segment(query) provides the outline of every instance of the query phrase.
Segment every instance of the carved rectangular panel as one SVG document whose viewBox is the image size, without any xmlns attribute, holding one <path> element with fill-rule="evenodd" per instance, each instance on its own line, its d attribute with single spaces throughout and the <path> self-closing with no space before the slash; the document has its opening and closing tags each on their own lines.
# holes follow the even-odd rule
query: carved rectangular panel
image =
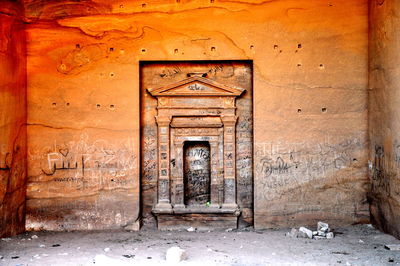
<svg viewBox="0 0 400 266">
<path fill-rule="evenodd" d="M 155 226 L 155 218 L 151 212 L 153 207 L 157 202 L 157 180 L 164 150 L 169 150 L 163 145 L 167 140 L 157 128 L 155 117 L 160 109 L 174 108 L 176 116 L 171 117 L 171 136 L 169 140 L 171 147 L 175 147 L 175 142 L 200 141 L 214 143 L 216 151 L 221 154 L 218 161 L 209 161 L 209 170 L 207 174 L 210 185 L 206 182 L 195 183 L 193 177 L 189 183 L 195 190 L 185 192 L 185 176 L 182 174 L 182 181 L 172 179 L 170 183 L 172 205 L 178 202 L 184 202 L 183 198 L 206 192 L 205 195 L 214 193 L 212 201 L 223 202 L 225 186 L 235 198 L 230 200 L 237 203 L 242 213 L 239 219 L 239 226 L 253 225 L 253 167 L 252 163 L 253 153 L 252 148 L 253 144 L 252 81 L 252 65 L 246 61 L 209 61 L 204 62 L 141 62 L 141 132 L 142 212 L 144 225 Z M 185 151 L 177 153 L 175 148 L 171 148 L 170 166 L 170 174 L 176 176 L 179 171 L 176 167 L 184 167 L 185 163 L 184 157 Z M 187 79 L 187 74 L 195 72 L 206 73 L 210 84 L 201 84 L 198 80 L 181 87 L 174 85 Z M 218 118 L 225 115 L 232 115 L 232 109 L 236 113 L 237 119 L 224 135 L 223 123 Z M 227 159 L 229 176 L 237 178 L 233 181 L 224 181 L 224 162 Z M 187 94 L 207 93 L 207 90 L 215 95 L 204 94 L 196 98 L 187 97 Z M 236 98 L 236 110 L 235 107 L 235 97 L 227 97 L 241 94 L 240 90 L 234 88 L 241 88 L 246 91 L 241 96 Z M 158 100 L 150 95 L 149 90 L 154 90 L 159 95 Z M 199 201 L 205 203 L 210 197 L 206 196 Z M 228 145 L 224 145 L 224 136 L 227 136 Z M 185 96 L 176 96 L 176 94 L 185 94 Z M 212 175 L 215 179 L 213 184 L 211 179 Z M 233 154 L 228 158 L 223 155 Z M 158 148 L 158 142 L 163 143 Z M 206 178 L 198 178 L 204 181 Z M 199 128 L 199 124 L 204 128 Z"/>
</svg>

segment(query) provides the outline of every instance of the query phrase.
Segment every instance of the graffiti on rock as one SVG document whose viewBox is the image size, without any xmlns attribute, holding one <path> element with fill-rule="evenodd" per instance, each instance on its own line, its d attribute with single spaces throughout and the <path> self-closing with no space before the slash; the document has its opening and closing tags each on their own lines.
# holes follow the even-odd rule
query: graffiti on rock
<svg viewBox="0 0 400 266">
<path fill-rule="evenodd" d="M 265 199 L 269 200 L 277 197 L 281 197 L 286 191 L 302 185 L 300 184 L 311 182 L 333 174 L 336 172 L 351 166 L 355 160 L 357 152 L 364 148 L 364 145 L 360 139 L 347 139 L 333 143 L 328 142 L 311 145 L 307 143 L 287 143 L 283 144 L 279 143 L 257 143 L 255 146 L 255 157 L 257 177 L 260 185 L 256 198 Z"/>
<path fill-rule="evenodd" d="M 119 143 L 109 142 L 106 140 L 89 141 L 87 136 L 82 136 L 79 141 L 71 141 L 65 142 L 55 141 L 52 147 L 46 147 L 42 149 L 33 149 L 29 155 L 30 162 L 34 165 L 39 166 L 41 173 L 37 176 L 44 176 L 51 179 L 43 179 L 57 183 L 66 183 L 75 184 L 78 190 L 84 190 L 90 188 L 99 189 L 133 185 L 134 181 L 133 177 L 137 168 L 135 151 L 131 140 L 126 140 Z"/>
</svg>

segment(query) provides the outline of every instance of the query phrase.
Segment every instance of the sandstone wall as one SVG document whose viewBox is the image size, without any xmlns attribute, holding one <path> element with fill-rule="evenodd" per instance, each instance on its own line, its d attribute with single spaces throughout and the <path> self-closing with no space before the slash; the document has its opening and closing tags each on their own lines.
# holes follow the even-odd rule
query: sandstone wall
<svg viewBox="0 0 400 266">
<path fill-rule="evenodd" d="M 24 26 L 22 20 L 23 11 L 22 6 L 14 1 L 2 1 L 0 5 L 0 237 L 12 235 L 25 231 L 25 205 L 26 183 L 26 129 L 25 125 L 26 121 L 26 66 L 25 39 Z"/>
<path fill-rule="evenodd" d="M 395 0 L 379 1 L 370 1 L 370 54 L 369 75 L 370 81 L 369 88 L 370 110 L 370 132 L 371 144 L 370 175 L 372 184 L 370 197 L 372 220 L 383 230 L 400 238 L 400 116 L 399 112 L 400 100 L 400 65 L 400 1 Z"/>
<path fill-rule="evenodd" d="M 368 27 L 367 0 L 331 0 L 229 1 L 221 0 L 119 1 L 109 0 L 65 1 L 25 0 L 28 41 L 28 154 L 29 180 L 27 194 L 27 228 L 60 230 L 65 229 L 97 229 L 123 227 L 137 228 L 140 215 L 139 199 L 140 177 L 140 113 L 139 92 L 140 86 L 139 61 L 253 60 L 254 188 L 254 219 L 256 228 L 311 224 L 320 219 L 339 225 L 369 220 L 366 193 L 368 189 L 367 166 L 368 150 L 367 137 Z"/>
</svg>

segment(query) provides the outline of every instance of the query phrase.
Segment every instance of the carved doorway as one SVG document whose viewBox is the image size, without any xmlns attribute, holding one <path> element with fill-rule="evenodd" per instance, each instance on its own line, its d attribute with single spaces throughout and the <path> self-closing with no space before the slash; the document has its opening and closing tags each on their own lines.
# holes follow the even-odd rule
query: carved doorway
<svg viewBox="0 0 400 266">
<path fill-rule="evenodd" d="M 211 202 L 211 175 L 210 152 L 210 145 L 208 142 L 194 141 L 189 141 L 184 144 L 184 203 L 186 206 L 195 205 L 205 205 Z"/>
<path fill-rule="evenodd" d="M 252 76 L 252 66 L 250 61 L 194 61 L 190 62 L 141 62 L 141 98 L 141 191 L 142 225 L 149 227 L 157 227 L 161 229 L 177 229 L 191 226 L 208 229 L 217 228 L 233 228 L 253 225 L 253 187 Z"/>
</svg>

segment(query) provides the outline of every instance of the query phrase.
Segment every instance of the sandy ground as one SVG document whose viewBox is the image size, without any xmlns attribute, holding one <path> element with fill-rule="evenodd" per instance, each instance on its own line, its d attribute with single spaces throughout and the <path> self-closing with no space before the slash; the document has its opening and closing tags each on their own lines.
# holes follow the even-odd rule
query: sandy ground
<svg viewBox="0 0 400 266">
<path fill-rule="evenodd" d="M 188 259 L 178 265 L 201 265 L 205 266 L 218 265 L 400 265 L 400 251 L 391 251 L 384 248 L 385 244 L 400 244 L 400 241 L 389 235 L 382 233 L 367 224 L 335 229 L 336 235 L 334 239 L 316 240 L 286 237 L 285 233 L 289 230 L 270 230 L 260 231 L 250 230 L 199 232 L 166 232 L 143 230 L 138 232 L 112 231 L 58 232 L 28 232 L 9 239 L 1 239 L 0 244 L 0 265 L 147 265 L 167 265 L 165 258 L 166 250 L 173 246 L 178 246 L 186 250 Z M 96 255 L 104 255 L 99 257 L 95 260 Z"/>
</svg>

